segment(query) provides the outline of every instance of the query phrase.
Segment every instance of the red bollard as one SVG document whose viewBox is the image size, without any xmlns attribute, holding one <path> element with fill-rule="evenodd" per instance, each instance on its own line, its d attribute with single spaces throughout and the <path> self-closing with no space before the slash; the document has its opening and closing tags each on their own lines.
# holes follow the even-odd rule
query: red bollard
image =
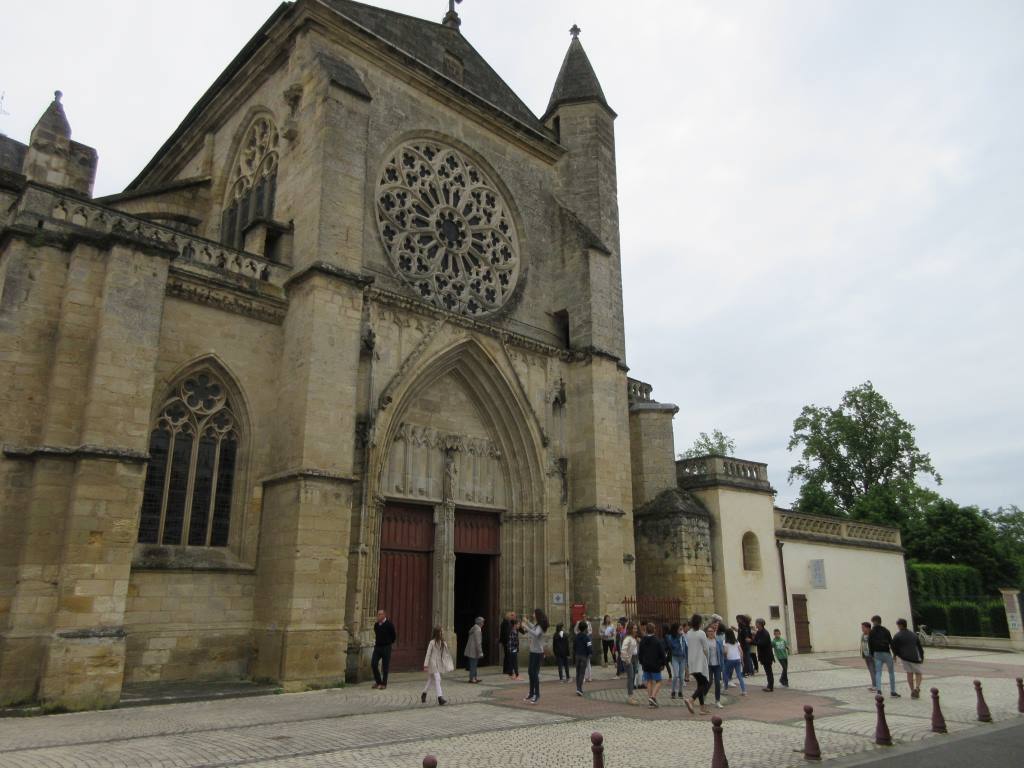
<svg viewBox="0 0 1024 768">
<path fill-rule="evenodd" d="M 805 740 L 803 752 L 804 758 L 808 760 L 821 760 L 821 750 L 815 732 L 814 724 L 813 707 L 806 705 L 804 706 L 805 730 Z"/>
<path fill-rule="evenodd" d="M 884 697 L 880 695 L 876 695 L 875 699 L 877 712 L 877 720 L 875 734 L 875 744 L 882 746 L 893 746 L 893 741 L 886 720 L 884 710 Z"/>
<path fill-rule="evenodd" d="M 940 707 L 939 694 L 939 690 L 933 687 L 931 690 L 931 695 L 933 703 L 931 722 L 931 732 L 947 734 L 947 727 Z"/>
<path fill-rule="evenodd" d="M 712 726 L 714 742 L 713 754 L 711 764 L 711 768 L 728 768 L 729 764 L 724 750 L 722 720 L 719 716 L 714 716 L 712 719 Z"/>
<path fill-rule="evenodd" d="M 974 684 L 977 696 L 977 719 L 981 722 L 992 722 L 991 714 L 984 698 L 981 681 L 975 679 Z"/>
<path fill-rule="evenodd" d="M 604 750 L 603 743 L 603 736 L 598 732 L 593 732 L 591 736 L 593 757 L 593 768 L 604 768 L 604 761 L 603 754 Z"/>
<path fill-rule="evenodd" d="M 437 761 L 436 757 L 429 755 L 424 758 L 422 765 L 423 768 L 437 768 Z"/>
<path fill-rule="evenodd" d="M 1016 678 L 1016 682 L 1018 690 L 1018 713 L 1024 713 L 1024 678 Z"/>
</svg>

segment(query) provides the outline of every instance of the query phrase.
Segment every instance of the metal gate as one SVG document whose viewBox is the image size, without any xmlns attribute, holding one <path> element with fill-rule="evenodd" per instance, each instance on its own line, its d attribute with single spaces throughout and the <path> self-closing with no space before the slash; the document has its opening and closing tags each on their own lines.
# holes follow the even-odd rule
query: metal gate
<svg viewBox="0 0 1024 768">
<path fill-rule="evenodd" d="M 433 512 L 429 507 L 388 503 L 384 509 L 381 524 L 381 543 L 379 579 L 379 607 L 387 609 L 396 627 L 397 639 L 392 653 L 391 668 L 398 670 L 419 669 L 431 635 L 432 607 L 432 556 L 434 535 Z"/>
</svg>

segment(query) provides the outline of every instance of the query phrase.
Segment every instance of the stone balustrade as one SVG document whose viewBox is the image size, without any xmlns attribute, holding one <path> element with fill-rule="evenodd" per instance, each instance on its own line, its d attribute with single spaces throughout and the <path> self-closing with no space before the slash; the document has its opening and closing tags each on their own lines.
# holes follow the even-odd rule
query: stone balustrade
<svg viewBox="0 0 1024 768">
<path fill-rule="evenodd" d="M 628 395 L 629 403 L 640 402 L 652 402 L 652 394 L 653 388 L 650 384 L 631 378 L 627 378 Z"/>
<path fill-rule="evenodd" d="M 772 490 L 767 475 L 767 464 L 723 456 L 710 455 L 696 458 L 679 459 L 676 463 L 676 471 L 677 479 L 681 487 L 686 488 L 704 487 L 718 484 L 731 485 L 758 490 Z"/>
<path fill-rule="evenodd" d="M 776 534 L 782 538 L 791 537 L 798 538 L 807 537 L 824 538 L 851 543 L 873 543 L 901 547 L 900 533 L 897 528 L 832 517 L 804 514 L 776 509 L 775 514 Z"/>
<path fill-rule="evenodd" d="M 41 214 L 49 217 L 46 228 L 51 231 L 67 225 L 88 230 L 95 234 L 120 236 L 173 253 L 172 261 L 194 265 L 223 274 L 242 277 L 281 287 L 290 273 L 290 268 L 257 255 L 228 248 L 218 243 L 103 206 L 65 195 L 45 187 L 33 185 L 31 193 L 25 196 L 22 209 L 17 216 L 21 220 L 36 220 Z M 44 221 L 39 219 L 35 226 L 42 229 Z"/>
</svg>

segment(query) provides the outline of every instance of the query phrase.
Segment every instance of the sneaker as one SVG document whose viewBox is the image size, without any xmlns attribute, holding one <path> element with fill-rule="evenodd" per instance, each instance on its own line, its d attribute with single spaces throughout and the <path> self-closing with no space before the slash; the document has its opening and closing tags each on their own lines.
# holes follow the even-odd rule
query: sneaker
<svg viewBox="0 0 1024 768">
<path fill-rule="evenodd" d="M 372 687 L 373 691 L 381 687 L 380 686 L 378 683 L 375 683 Z"/>
<path fill-rule="evenodd" d="M 690 714 L 694 714 L 694 709 L 693 704 L 691 700 L 687 698 L 683 700 Z"/>
<path fill-rule="evenodd" d="M 891 694 L 891 698 L 899 698 L 902 696 L 901 695 L 894 691 Z"/>
<path fill-rule="evenodd" d="M 538 698 L 532 698 L 528 700 L 528 703 L 531 704 L 536 705 L 538 702 Z"/>
<path fill-rule="evenodd" d="M 867 691 L 874 693 L 876 692 L 876 688 L 872 687 L 868 687 Z"/>
<path fill-rule="evenodd" d="M 635 697 L 632 696 L 627 699 L 627 703 L 631 705 L 638 705 L 639 703 Z"/>
<path fill-rule="evenodd" d="M 526 702 L 532 702 L 533 698 L 532 696 L 526 696 L 528 697 L 524 697 L 523 701 Z"/>
<path fill-rule="evenodd" d="M 671 699 L 673 699 L 673 700 L 677 698 L 677 695 L 675 691 L 672 691 L 671 694 Z"/>
<path fill-rule="evenodd" d="M 576 695 L 581 697 L 584 695 L 582 690 L 578 689 L 576 691 Z"/>
<path fill-rule="evenodd" d="M 744 697 L 748 694 L 747 693 L 745 690 L 743 692 L 742 690 L 740 696 Z"/>
<path fill-rule="evenodd" d="M 422 692 L 421 695 L 420 699 L 421 703 L 425 703 L 426 701 L 427 696 L 426 692 Z"/>
<path fill-rule="evenodd" d="M 720 709 L 724 708 L 723 704 L 719 701 L 715 703 L 715 707 L 719 709 Z"/>
<path fill-rule="evenodd" d="M 764 692 L 773 692 L 773 688 L 769 687 L 765 687 L 761 689 Z"/>
<path fill-rule="evenodd" d="M 439 706 L 443 706 L 448 702 L 443 697 L 439 697 L 438 700 L 438 704 Z"/>
</svg>

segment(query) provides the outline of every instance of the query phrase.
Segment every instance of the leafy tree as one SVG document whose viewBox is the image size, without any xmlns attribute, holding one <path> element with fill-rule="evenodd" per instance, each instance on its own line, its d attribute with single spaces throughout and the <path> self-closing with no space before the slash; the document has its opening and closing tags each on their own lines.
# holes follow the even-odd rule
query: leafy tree
<svg viewBox="0 0 1024 768">
<path fill-rule="evenodd" d="M 926 562 L 970 565 L 978 570 L 987 593 L 992 593 L 1001 586 L 1016 583 L 1020 573 L 1020 565 L 1001 541 L 1001 533 L 989 518 L 990 513 L 984 513 L 975 506 L 962 506 L 949 499 L 942 498 L 930 491 L 924 491 L 920 498 L 923 502 L 912 514 L 903 528 L 903 545 L 909 558 Z"/>
<path fill-rule="evenodd" d="M 710 455 L 725 456 L 735 456 L 735 441 L 716 428 L 710 436 L 705 432 L 701 432 L 691 448 L 681 454 L 681 458 L 696 458 Z"/>
<path fill-rule="evenodd" d="M 983 514 L 996 530 L 998 546 L 1003 554 L 1009 559 L 1014 562 L 1017 568 L 1017 582 L 1007 581 L 1001 586 L 1007 586 L 1015 583 L 1019 587 L 1024 579 L 1024 511 L 1018 505 L 1000 506 L 995 512 L 985 510 Z"/>
<path fill-rule="evenodd" d="M 789 451 L 800 450 L 801 460 L 790 469 L 789 480 L 799 479 L 801 483 L 800 495 L 794 506 L 801 511 L 822 514 L 836 514 L 896 524 L 903 522 L 919 500 L 918 475 L 927 475 L 942 483 L 928 455 L 919 449 L 914 438 L 914 427 L 902 418 L 889 402 L 868 381 L 845 393 L 838 408 L 805 406 L 795 421 L 788 447 Z"/>
</svg>

